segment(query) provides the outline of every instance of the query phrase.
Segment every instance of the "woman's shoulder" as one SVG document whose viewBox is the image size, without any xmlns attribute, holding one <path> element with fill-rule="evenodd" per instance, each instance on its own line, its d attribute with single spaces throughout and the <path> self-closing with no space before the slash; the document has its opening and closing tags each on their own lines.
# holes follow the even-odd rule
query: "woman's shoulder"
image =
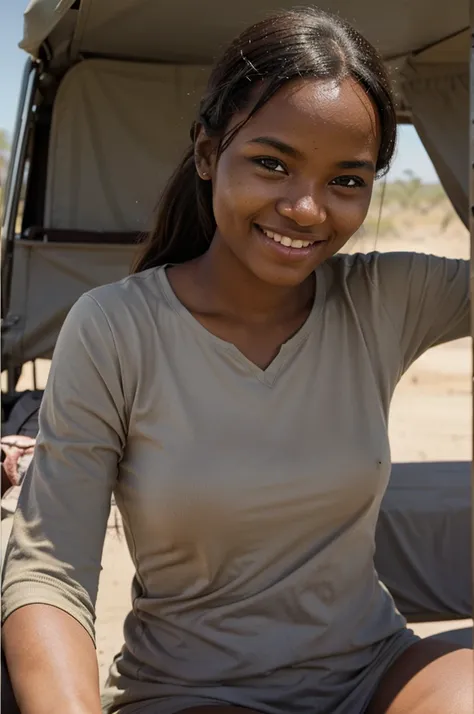
<svg viewBox="0 0 474 714">
<path fill-rule="evenodd" d="M 123 316 L 123 312 L 147 305 L 155 305 L 162 297 L 160 286 L 159 275 L 160 268 L 152 268 L 145 271 L 127 276 L 120 280 L 93 288 L 84 294 L 83 298 L 87 298 L 98 305 L 106 314 L 111 316 L 118 314 Z"/>
<path fill-rule="evenodd" d="M 98 333 L 109 333 L 116 348 L 122 352 L 139 348 L 150 329 L 159 326 L 163 307 L 166 303 L 159 278 L 160 268 L 154 268 L 136 274 L 130 275 L 118 281 L 93 288 L 81 295 L 69 312 L 63 331 L 67 328 L 69 334 L 75 331 L 82 334 L 87 339 Z"/>
<path fill-rule="evenodd" d="M 364 253 L 360 252 L 348 253 L 339 253 L 331 257 L 327 262 L 327 269 L 336 281 L 346 281 L 357 276 L 369 274 L 377 270 L 381 260 L 385 261 L 386 257 L 393 254 L 385 254 L 375 251 Z"/>
<path fill-rule="evenodd" d="M 346 283 L 358 284 L 361 278 L 374 288 L 395 284 L 404 284 L 414 279 L 435 278 L 442 271 L 452 272 L 461 271 L 461 273 L 468 271 L 468 260 L 451 258 L 413 251 L 392 251 L 382 252 L 374 251 L 368 253 L 338 254 L 332 257 L 328 262 L 327 268 L 331 275 L 332 282 L 337 284 Z"/>
<path fill-rule="evenodd" d="M 352 292 L 363 287 L 372 291 L 378 282 L 377 276 L 380 271 L 381 263 L 386 263 L 388 254 L 383 254 L 376 251 L 365 253 L 360 252 L 348 253 L 339 253 L 331 257 L 324 266 L 326 273 L 326 281 L 331 287 L 332 291 Z"/>
<path fill-rule="evenodd" d="M 335 255 L 328 261 L 328 265 L 336 272 L 347 274 L 357 272 L 375 270 L 381 265 L 393 265 L 398 264 L 407 265 L 415 260 L 425 260 L 433 256 L 413 251 L 388 251 L 386 252 L 374 251 L 368 252 L 340 253 Z"/>
</svg>

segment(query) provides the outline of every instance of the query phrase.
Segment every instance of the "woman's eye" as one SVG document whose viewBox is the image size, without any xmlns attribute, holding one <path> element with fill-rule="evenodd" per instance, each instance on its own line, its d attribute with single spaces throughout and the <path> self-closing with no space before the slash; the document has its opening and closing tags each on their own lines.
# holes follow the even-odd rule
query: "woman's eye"
<svg viewBox="0 0 474 714">
<path fill-rule="evenodd" d="M 252 159 L 256 164 L 268 170 L 268 171 L 282 173 L 286 173 L 286 170 L 283 164 L 277 159 L 269 157 L 263 157 L 259 158 Z"/>
<path fill-rule="evenodd" d="M 336 185 L 349 188 L 354 188 L 365 187 L 366 183 L 361 177 L 355 176 L 340 176 L 331 181 L 331 185 Z"/>
</svg>

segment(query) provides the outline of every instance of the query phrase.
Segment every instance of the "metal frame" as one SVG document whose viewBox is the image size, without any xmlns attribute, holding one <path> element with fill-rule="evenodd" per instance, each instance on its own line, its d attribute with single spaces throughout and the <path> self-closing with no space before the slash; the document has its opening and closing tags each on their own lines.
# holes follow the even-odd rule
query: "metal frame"
<svg viewBox="0 0 474 714">
<path fill-rule="evenodd" d="M 2 317 L 5 318 L 8 310 L 13 249 L 16 232 L 16 223 L 18 215 L 21 192 L 27 156 L 27 149 L 34 118 L 34 102 L 40 64 L 29 58 L 25 64 L 14 131 L 9 164 L 5 186 L 5 191 L 3 205 L 3 219 L 1 229 L 2 259 L 1 267 L 2 287 Z"/>
<path fill-rule="evenodd" d="M 28 58 L 24 68 L 14 132 L 3 200 L 3 217 L 1 229 L 1 248 L 2 316 L 1 331 L 7 330 L 11 323 L 8 314 L 10 299 L 14 252 L 14 244 L 16 236 L 16 222 L 18 217 L 22 186 L 27 157 L 27 150 L 33 126 L 35 115 L 35 109 L 34 104 L 40 70 L 40 63 Z M 7 364 L 7 392 L 14 391 L 17 380 L 17 370 L 10 368 Z"/>
</svg>

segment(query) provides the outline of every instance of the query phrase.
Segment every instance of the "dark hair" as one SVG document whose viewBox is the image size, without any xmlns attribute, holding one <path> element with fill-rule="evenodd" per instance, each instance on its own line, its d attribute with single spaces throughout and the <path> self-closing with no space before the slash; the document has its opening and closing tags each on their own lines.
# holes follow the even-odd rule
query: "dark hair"
<svg viewBox="0 0 474 714">
<path fill-rule="evenodd" d="M 350 25 L 336 16 L 316 8 L 307 7 L 281 12 L 250 27 L 234 40 L 212 70 L 205 93 L 201 100 L 197 119 L 208 136 L 218 138 L 218 156 L 225 150 L 237 132 L 286 82 L 304 77 L 338 81 L 352 76 L 365 90 L 377 109 L 381 128 L 381 142 L 376 169 L 379 176 L 388 171 L 395 147 L 397 119 L 389 82 L 382 60 L 374 48 Z M 167 185 L 159 201 L 155 226 L 141 247 L 132 272 L 136 272 L 167 263 L 181 263 L 203 254 L 208 249 L 216 228 L 213 211 L 211 182 L 202 180 L 196 170 L 194 152 L 195 121 L 191 129 L 192 143 Z M 233 116 L 248 107 L 254 101 L 247 117 L 230 132 L 226 131 Z M 255 92 L 259 87 L 262 91 L 254 100 Z"/>
</svg>

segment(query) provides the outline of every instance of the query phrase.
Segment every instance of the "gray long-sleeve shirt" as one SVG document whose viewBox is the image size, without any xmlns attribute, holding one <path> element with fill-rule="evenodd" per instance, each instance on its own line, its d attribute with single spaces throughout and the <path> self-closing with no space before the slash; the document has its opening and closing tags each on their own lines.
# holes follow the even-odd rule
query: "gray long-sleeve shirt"
<svg viewBox="0 0 474 714">
<path fill-rule="evenodd" d="M 254 365 L 232 345 L 209 333 L 178 301 L 168 281 L 165 268 L 153 269 L 85 294 L 72 309 L 59 337 L 40 415 L 40 430 L 34 461 L 23 486 L 7 558 L 2 602 L 3 618 L 28 603 L 48 603 L 69 612 L 94 637 L 94 611 L 110 497 L 115 492 L 136 572 L 131 611 L 125 622 L 125 649 L 113 665 L 104 698 L 104 711 L 171 713 L 199 703 L 231 702 L 273 714 L 356 714 L 362 711 L 383 670 L 413 638 L 385 588 L 380 584 L 373 566 L 375 524 L 391 468 L 387 423 L 391 395 L 405 368 L 430 346 L 469 334 L 468 263 L 409 253 L 336 256 L 316 271 L 316 298 L 309 318 L 264 371 Z"/>
</svg>

